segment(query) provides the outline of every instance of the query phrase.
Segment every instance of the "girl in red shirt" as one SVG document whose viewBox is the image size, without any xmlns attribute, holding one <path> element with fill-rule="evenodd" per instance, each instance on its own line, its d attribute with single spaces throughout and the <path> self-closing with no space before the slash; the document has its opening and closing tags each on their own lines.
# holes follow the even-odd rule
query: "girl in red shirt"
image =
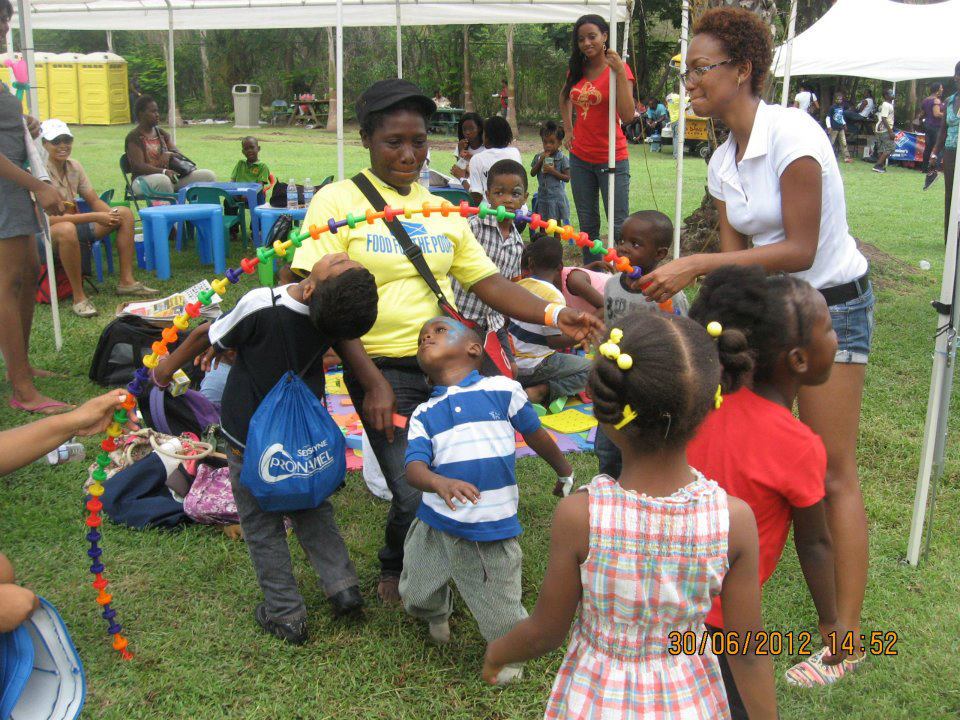
<svg viewBox="0 0 960 720">
<path fill-rule="evenodd" d="M 614 50 L 608 48 L 609 25 L 601 16 L 591 14 L 580 17 L 574 25 L 573 42 L 566 82 L 560 94 L 560 110 L 565 132 L 564 144 L 571 154 L 570 159 L 571 188 L 581 230 L 594 239 L 599 237 L 600 225 L 599 202 L 601 194 L 606 207 L 609 203 L 607 174 L 609 145 L 608 125 L 611 82 L 616 82 L 616 108 L 618 119 L 616 123 L 614 211 L 614 239 L 619 236 L 619 230 L 629 212 L 629 168 L 626 138 L 620 124 L 634 117 L 633 73 Z M 588 249 L 584 248 L 584 265 L 593 261 Z"/>
<path fill-rule="evenodd" d="M 720 408 L 706 419 L 688 448 L 689 463 L 733 495 L 747 502 L 756 516 L 760 543 L 759 574 L 761 585 L 772 575 L 783 550 L 792 521 L 799 560 L 819 617 L 819 627 L 824 647 L 786 673 L 790 684 L 809 686 L 833 683 L 856 664 L 849 660 L 838 663 L 844 633 L 837 616 L 833 553 L 824 509 L 826 454 L 822 439 L 790 412 L 801 387 L 823 384 L 829 377 L 838 342 L 824 297 L 806 282 L 787 275 L 768 276 L 760 266 L 727 266 L 708 274 L 688 316 L 704 325 L 717 320 L 725 332 L 736 328 L 745 334 L 755 360 L 751 384 L 724 397 Z M 721 657 L 733 719 L 738 717 L 739 694 Z M 707 626 L 724 628 L 723 616 L 718 598 L 707 618 Z M 719 353 L 725 353 L 721 334 Z"/>
</svg>

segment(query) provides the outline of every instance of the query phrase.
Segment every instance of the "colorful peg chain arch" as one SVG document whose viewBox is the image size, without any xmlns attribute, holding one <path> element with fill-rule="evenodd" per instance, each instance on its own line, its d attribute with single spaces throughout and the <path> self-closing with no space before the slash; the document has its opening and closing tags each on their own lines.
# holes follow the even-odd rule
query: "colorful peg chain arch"
<svg viewBox="0 0 960 720">
<path fill-rule="evenodd" d="M 93 563 L 89 571 L 96 576 L 92 586 L 98 591 L 97 602 L 103 609 L 101 614 L 109 624 L 107 631 L 113 638 L 113 647 L 125 660 L 134 657 L 127 648 L 128 640 L 121 633 L 122 627 L 115 619 L 118 611 L 111 607 L 112 595 L 106 592 L 108 582 L 104 575 L 100 532 L 102 504 L 98 498 L 105 492 L 102 483 L 106 478 L 106 468 L 110 463 L 109 453 L 117 449 L 116 438 L 122 434 L 122 427 L 137 404 L 136 398 L 141 395 L 150 381 L 150 373 L 169 352 L 169 345 L 175 343 L 180 332 L 189 328 L 190 320 L 199 316 L 202 307 L 210 305 L 214 294 L 222 296 L 245 275 L 253 274 L 260 263 L 270 262 L 275 257 L 285 257 L 290 248 L 299 248 L 307 238 L 317 239 L 325 232 L 336 234 L 340 228 L 373 223 L 380 219 L 390 221 L 399 217 L 410 218 L 417 214 L 426 217 L 436 213 L 446 218 L 450 215 L 492 217 L 500 221 L 509 219 L 528 223 L 532 230 L 556 236 L 588 250 L 636 280 L 641 276 L 641 269 L 634 266 L 612 248 L 606 248 L 600 239 L 591 240 L 587 233 L 577 231 L 570 225 L 560 225 L 555 219 L 545 220 L 538 214 L 512 213 L 502 206 L 494 208 L 483 202 L 476 208 L 465 201 L 457 205 L 445 201 L 438 204 L 425 203 L 419 207 L 392 208 L 388 206 L 379 212 L 369 209 L 364 212 L 349 213 L 344 220 L 331 219 L 323 225 L 312 225 L 306 230 L 292 231 L 286 241 L 276 240 L 271 244 L 258 248 L 255 257 L 242 259 L 239 268 L 227 268 L 224 277 L 210 282 L 211 290 L 200 291 L 197 302 L 185 304 L 183 313 L 174 318 L 171 326 L 164 329 L 159 340 L 152 345 L 150 354 L 144 356 L 140 367 L 127 387 L 128 395 L 122 409 L 116 411 L 96 459 L 98 467 L 94 472 L 86 507 L 89 512 L 86 522 L 89 531 L 86 537 L 91 547 L 87 552 Z"/>
</svg>

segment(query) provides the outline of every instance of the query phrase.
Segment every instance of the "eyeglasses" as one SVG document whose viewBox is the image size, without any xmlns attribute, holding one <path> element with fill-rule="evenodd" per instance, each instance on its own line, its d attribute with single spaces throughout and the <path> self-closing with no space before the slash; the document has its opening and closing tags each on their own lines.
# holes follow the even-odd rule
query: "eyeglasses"
<svg viewBox="0 0 960 720">
<path fill-rule="evenodd" d="M 64 144 L 68 145 L 72 145 L 74 138 L 71 136 L 65 135 L 61 135 L 49 141 L 52 145 L 56 145 L 56 146 Z"/>
<path fill-rule="evenodd" d="M 709 71 L 732 62 L 732 59 L 727 59 L 716 63 L 689 69 L 685 72 L 679 75 L 680 79 L 685 83 L 692 82 L 696 83 L 700 81 L 705 74 Z"/>
</svg>

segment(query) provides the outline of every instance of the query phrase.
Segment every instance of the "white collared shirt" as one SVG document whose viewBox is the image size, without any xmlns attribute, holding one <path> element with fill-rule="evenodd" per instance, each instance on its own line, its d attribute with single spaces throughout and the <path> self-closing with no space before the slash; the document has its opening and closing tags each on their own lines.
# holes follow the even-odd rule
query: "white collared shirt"
<svg viewBox="0 0 960 720">
<path fill-rule="evenodd" d="M 780 177 L 791 163 L 802 157 L 811 157 L 820 165 L 822 186 L 820 229 L 817 252 L 813 264 L 808 270 L 792 273 L 818 289 L 839 285 L 852 281 L 866 273 L 868 264 L 848 230 L 844 189 L 838 165 L 827 135 L 814 119 L 799 109 L 768 105 L 760 101 L 748 145 L 741 162 L 736 161 L 737 145 L 732 133 L 711 158 L 708 171 L 708 189 L 711 196 L 725 203 L 728 221 L 735 230 L 750 237 L 755 247 L 783 241 L 786 236 L 783 225 Z"/>
</svg>

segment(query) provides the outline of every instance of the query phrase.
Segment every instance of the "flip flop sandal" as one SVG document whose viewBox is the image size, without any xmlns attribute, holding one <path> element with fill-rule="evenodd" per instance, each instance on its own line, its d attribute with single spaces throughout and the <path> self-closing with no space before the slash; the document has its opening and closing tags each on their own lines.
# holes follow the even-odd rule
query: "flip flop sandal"
<svg viewBox="0 0 960 720">
<path fill-rule="evenodd" d="M 833 665 L 828 665 L 824 662 L 824 658 L 829 652 L 826 646 L 805 660 L 794 665 L 785 672 L 786 682 L 792 686 L 809 688 L 833 684 L 848 672 L 852 672 L 854 668 L 848 667 L 846 661 Z M 854 665 L 863 661 L 861 660 L 854 661 Z"/>
<path fill-rule="evenodd" d="M 51 400 L 43 402 L 31 408 L 16 400 L 11 398 L 7 404 L 13 409 L 35 414 L 46 416 L 59 414 L 73 408 L 73 406 L 63 402 Z M 48 410 L 58 410 L 61 412 L 44 412 Z"/>
</svg>

